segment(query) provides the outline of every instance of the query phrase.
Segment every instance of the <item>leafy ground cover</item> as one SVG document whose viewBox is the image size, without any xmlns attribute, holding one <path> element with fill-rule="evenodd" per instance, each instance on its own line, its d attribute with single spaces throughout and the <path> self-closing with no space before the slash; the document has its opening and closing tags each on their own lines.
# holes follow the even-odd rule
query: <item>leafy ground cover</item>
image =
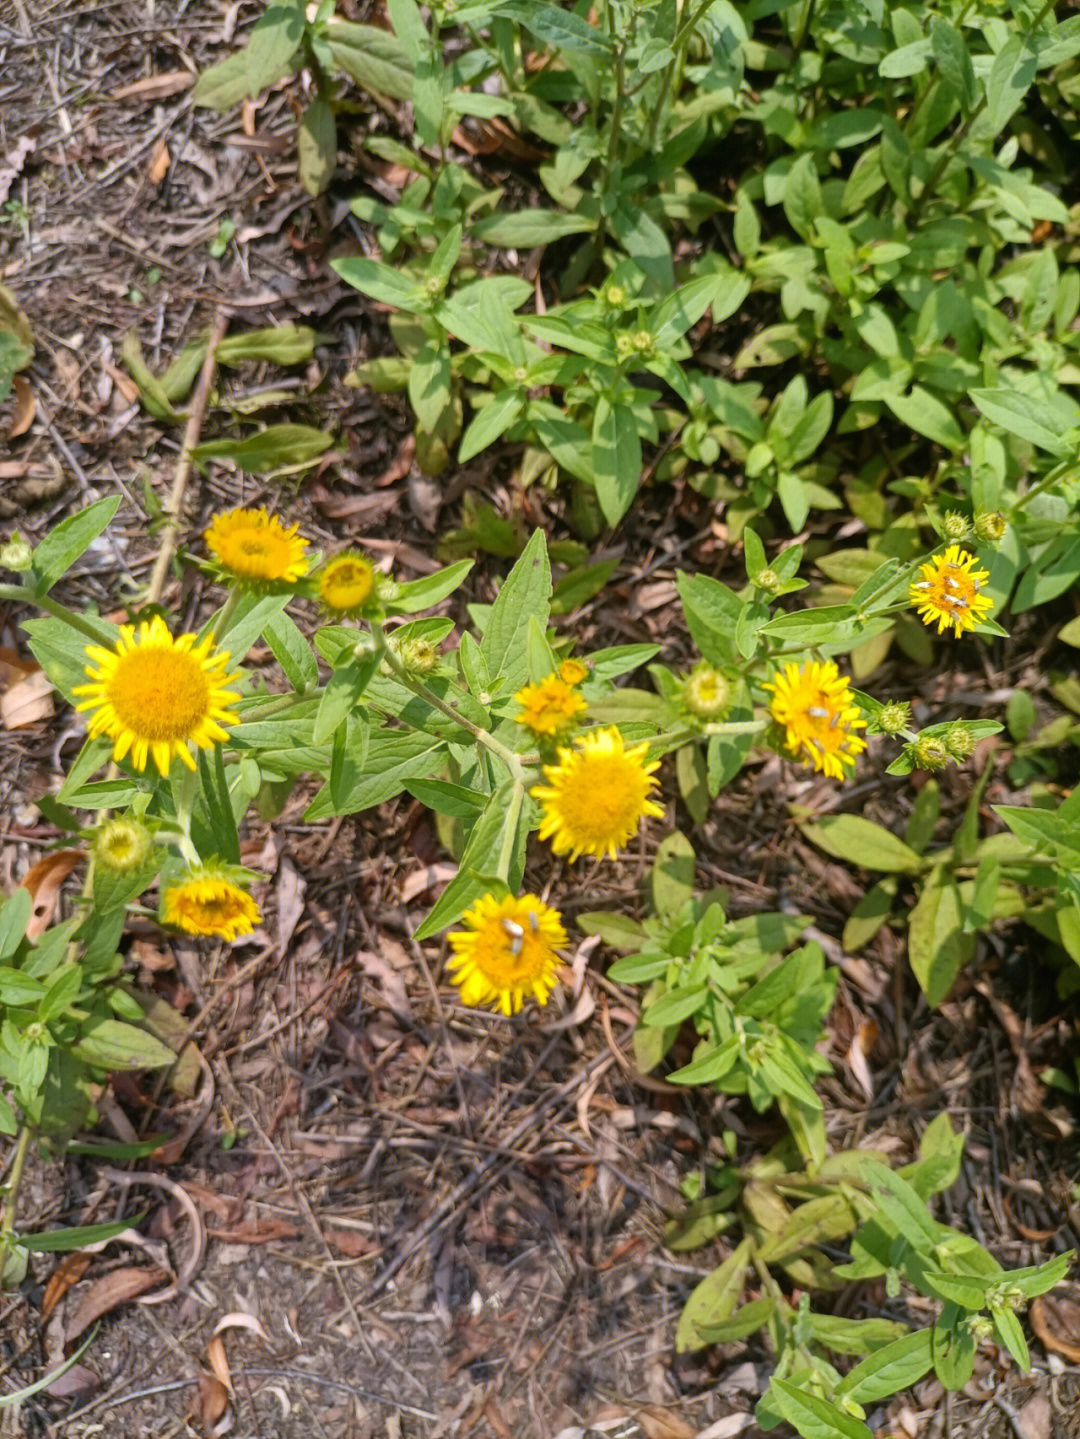
<svg viewBox="0 0 1080 1439">
<path fill-rule="evenodd" d="M 28 544 L 4 551 L 4 1083 L 11 1135 L 4 1245 L 6 1378 L 24 1432 L 292 1432 L 747 1434 L 785 1422 L 819 1433 L 1075 1433 L 1076 1303 L 1064 1277 L 1075 1237 L 1076 681 L 1073 329 L 1079 295 L 1069 199 L 1075 24 L 1050 9 L 703 6 L 410 6 L 382 10 L 183 6 L 174 13 L 17 11 L 8 28 L 0 362 L 7 402 L 2 517 Z M 212 630 L 244 656 L 243 721 L 184 789 L 180 751 L 89 745 L 77 701 L 106 726 L 115 625 L 152 618 L 148 597 L 177 633 Z M 570 962 L 531 988 L 478 983 L 488 892 L 512 959 L 559 913 Z M 280 513 L 277 589 L 225 603 L 221 579 L 243 573 L 236 505 Z M 576 764 L 614 764 L 639 799 L 606 829 L 572 799 Z M 81 867 L 101 810 L 149 824 L 97 835 L 91 888 Z M 556 757 L 581 713 L 601 748 Z M 364 557 L 305 578 L 309 551 Z M 226 673 L 204 659 L 230 730 Z M 312 685 L 282 725 L 273 706 Z"/>
</svg>

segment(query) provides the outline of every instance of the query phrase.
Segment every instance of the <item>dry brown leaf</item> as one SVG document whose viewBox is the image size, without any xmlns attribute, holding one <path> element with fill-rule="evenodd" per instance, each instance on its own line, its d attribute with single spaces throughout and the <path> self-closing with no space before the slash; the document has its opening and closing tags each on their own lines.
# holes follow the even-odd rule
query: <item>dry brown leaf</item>
<svg viewBox="0 0 1080 1439">
<path fill-rule="evenodd" d="M 78 1337 L 96 1320 L 121 1305 L 168 1281 L 171 1277 L 167 1270 L 159 1266 L 147 1267 L 128 1267 L 116 1269 L 94 1282 L 83 1296 L 74 1317 L 65 1325 L 65 1338 L 68 1342 Z"/>
<path fill-rule="evenodd" d="M 182 92 L 194 84 L 195 75 L 187 70 L 152 75 L 123 86 L 112 92 L 111 100 L 121 102 L 152 102 Z"/>
<path fill-rule="evenodd" d="M 270 1217 L 249 1224 L 207 1230 L 207 1237 L 229 1243 L 255 1245 L 296 1237 L 302 1232 L 299 1227 L 281 1219 Z"/>
<path fill-rule="evenodd" d="M 167 175 L 171 162 L 171 156 L 164 137 L 160 137 L 151 153 L 148 174 L 149 181 L 155 185 L 160 185 Z"/>
<path fill-rule="evenodd" d="M 233 1389 L 231 1378 L 231 1374 L 223 1341 L 216 1332 L 207 1345 L 206 1354 L 207 1361 L 216 1379 L 231 1393 Z"/>
<path fill-rule="evenodd" d="M 409 1007 L 405 986 L 400 973 L 380 955 L 360 949 L 356 955 L 356 960 L 367 975 L 378 980 L 382 987 L 386 1002 L 393 1012 L 401 1014 L 409 1014 Z"/>
<path fill-rule="evenodd" d="M 36 143 L 35 139 L 24 135 L 15 144 L 14 149 L 4 157 L 4 162 L 0 167 L 0 205 L 7 199 L 12 185 L 22 170 L 27 157 L 35 149 Z"/>
<path fill-rule="evenodd" d="M 351 1257 L 364 1257 L 381 1252 L 381 1246 L 366 1235 L 354 1230 L 333 1228 L 325 1230 L 324 1236 L 328 1244 L 344 1255 Z"/>
<path fill-rule="evenodd" d="M 647 1406 L 633 1416 L 649 1439 L 696 1439 L 697 1430 L 674 1412 L 657 1406 Z"/>
<path fill-rule="evenodd" d="M 51 717 L 54 711 L 52 697 L 53 685 L 41 670 L 15 683 L 0 695 L 0 722 L 7 731 L 24 728 Z"/>
<path fill-rule="evenodd" d="M 1052 1425 L 1050 1400 L 1045 1393 L 1036 1392 L 1015 1415 L 1014 1427 L 1023 1439 L 1051 1439 Z"/>
<path fill-rule="evenodd" d="M 204 1374 L 199 1376 L 198 1387 L 188 1417 L 207 1434 L 215 1427 L 225 1413 L 229 1403 L 229 1392 L 221 1382 L 214 1376 Z"/>
<path fill-rule="evenodd" d="M 43 1392 L 54 1398 L 86 1398 L 102 1387 L 102 1380 L 85 1365 L 77 1364 L 66 1370 L 44 1388 Z"/>
<path fill-rule="evenodd" d="M 35 901 L 26 933 L 27 938 L 35 940 L 47 929 L 52 918 L 61 886 L 69 874 L 86 857 L 80 850 L 59 850 L 45 856 L 28 870 L 21 883 L 28 890 Z"/>
<path fill-rule="evenodd" d="M 91 1254 L 75 1251 L 64 1256 L 48 1279 L 41 1305 L 41 1318 L 43 1323 L 49 1319 L 60 1301 L 69 1290 L 82 1278 L 92 1261 Z"/>
<path fill-rule="evenodd" d="M 269 1345 L 269 1338 L 258 1318 L 252 1314 L 242 1311 L 232 1311 L 224 1316 L 217 1323 L 214 1330 L 215 1338 L 227 1329 L 240 1328 L 247 1329 L 256 1335 L 262 1342 Z"/>
<path fill-rule="evenodd" d="M 14 407 L 9 430 L 9 438 L 16 438 L 24 434 L 30 427 L 36 412 L 36 400 L 30 383 L 24 376 L 16 374 L 12 379 L 14 398 Z"/>
<path fill-rule="evenodd" d="M 875 1044 L 879 1035 L 879 1029 L 876 1023 L 871 1020 L 866 1020 L 859 1025 L 848 1049 L 847 1058 L 853 1074 L 869 1100 L 873 1100 L 874 1094 L 873 1081 L 867 1057 Z"/>
<path fill-rule="evenodd" d="M 40 666 L 31 659 L 21 657 L 16 650 L 6 646 L 0 646 L 0 691 L 7 688 L 39 670 Z"/>
<path fill-rule="evenodd" d="M 1029 1313 L 1030 1322 L 1033 1330 L 1046 1349 L 1062 1355 L 1071 1363 L 1080 1364 L 1080 1286 L 1071 1285 L 1067 1292 L 1058 1292 L 1038 1297 L 1032 1303 Z"/>
<path fill-rule="evenodd" d="M 110 361 L 104 360 L 102 366 L 104 370 L 120 392 L 125 401 L 129 404 L 135 403 L 139 398 L 139 391 L 138 387 L 125 372 L 121 370 Z"/>
</svg>

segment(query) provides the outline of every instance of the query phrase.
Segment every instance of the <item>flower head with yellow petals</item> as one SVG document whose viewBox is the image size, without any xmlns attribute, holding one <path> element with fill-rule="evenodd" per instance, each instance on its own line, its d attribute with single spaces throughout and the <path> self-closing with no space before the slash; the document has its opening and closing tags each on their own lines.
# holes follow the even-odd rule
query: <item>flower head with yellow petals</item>
<svg viewBox="0 0 1080 1439">
<path fill-rule="evenodd" d="M 122 627 L 115 650 L 94 644 L 86 647 L 88 684 L 76 687 L 73 694 L 85 697 L 76 709 L 89 714 L 88 732 L 91 739 L 103 735 L 114 741 L 113 759 L 118 762 L 129 754 L 133 766 L 142 772 L 151 757 L 162 776 L 167 775 L 173 758 L 178 756 L 192 771 L 197 766 L 190 748 L 208 749 L 228 738 L 226 726 L 239 722 L 231 707 L 241 696 L 227 688 L 238 676 L 228 673 L 229 652 L 215 650 L 211 636 L 201 641 L 192 633 L 174 638 L 159 615 L 149 621 Z"/>
<path fill-rule="evenodd" d="M 277 516 L 270 516 L 265 508 L 252 509 L 236 508 L 216 516 L 203 535 L 207 548 L 226 578 L 242 587 L 259 589 L 279 585 L 293 585 L 303 578 L 307 569 L 306 551 L 309 542 L 297 533 L 298 525 L 286 527 Z"/>
<path fill-rule="evenodd" d="M 319 598 L 326 610 L 336 617 L 356 616 L 365 612 L 377 597 L 377 576 L 374 568 L 367 558 L 357 552 L 346 552 L 329 561 L 320 571 L 317 582 Z"/>
<path fill-rule="evenodd" d="M 538 684 L 526 686 L 515 694 L 514 699 L 522 708 L 515 720 L 537 737 L 548 738 L 557 736 L 574 726 L 587 709 L 586 702 L 572 686 L 553 673 Z"/>
<path fill-rule="evenodd" d="M 650 797 L 657 783 L 654 777 L 660 761 L 647 762 L 648 742 L 627 749 L 620 731 L 615 727 L 593 730 L 579 738 L 574 748 L 559 747 L 556 764 L 543 766 L 548 784 L 531 789 L 532 796 L 541 804 L 543 816 L 539 831 L 540 839 L 550 839 L 555 854 L 569 853 L 572 862 L 583 854 L 614 857 L 618 849 L 631 839 L 644 816 L 663 817 L 663 808 Z"/>
<path fill-rule="evenodd" d="M 559 667 L 559 678 L 565 683 L 572 686 L 576 686 L 582 683 L 589 675 L 589 668 L 584 662 L 576 658 L 571 657 L 563 660 Z"/>
<path fill-rule="evenodd" d="M 920 565 L 920 579 L 911 583 L 908 597 L 925 625 L 930 626 L 937 622 L 939 635 L 952 625 L 958 637 L 965 629 L 972 629 L 985 618 L 994 605 L 991 597 L 981 592 L 981 588 L 989 579 L 989 571 L 973 569 L 977 558 L 957 544 L 952 544 L 945 552 Z"/>
<path fill-rule="evenodd" d="M 187 872 L 180 880 L 165 889 L 162 900 L 161 915 L 163 922 L 194 936 L 220 937 L 231 943 L 239 936 L 251 933 L 262 917 L 257 903 L 245 889 L 231 879 L 225 871 L 205 866 Z"/>
<path fill-rule="evenodd" d="M 449 962 L 453 981 L 460 989 L 462 1002 L 469 1006 L 492 1006 L 509 1015 L 519 1012 L 528 997 L 544 1005 L 556 983 L 556 971 L 560 962 L 555 951 L 569 944 L 559 913 L 532 895 L 510 896 L 500 899 L 489 892 L 462 916 L 467 929 L 450 934 L 449 943 L 454 952 Z"/>
<path fill-rule="evenodd" d="M 790 662 L 762 687 L 774 694 L 769 707 L 773 718 L 785 731 L 786 746 L 791 754 L 832 778 L 845 779 L 845 767 L 853 770 L 857 755 L 867 748 L 857 731 L 866 727 L 866 721 L 851 695 L 849 678 L 840 675 L 836 663 L 811 661 L 802 666 Z"/>
</svg>

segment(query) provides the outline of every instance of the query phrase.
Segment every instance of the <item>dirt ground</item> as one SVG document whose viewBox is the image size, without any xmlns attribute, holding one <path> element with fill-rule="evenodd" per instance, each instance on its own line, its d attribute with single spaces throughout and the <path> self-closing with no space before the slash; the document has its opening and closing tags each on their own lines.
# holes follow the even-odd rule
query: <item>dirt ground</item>
<svg viewBox="0 0 1080 1439">
<path fill-rule="evenodd" d="M 31 1168 L 23 1211 L 37 1228 L 147 1213 L 139 1246 L 108 1246 L 47 1322 L 41 1315 L 51 1260 L 0 1302 L 0 1390 L 17 1390 L 57 1363 L 80 1295 L 164 1259 L 182 1281 L 173 1297 L 112 1308 L 84 1357 L 56 1387 L 0 1414 L 0 1434 L 137 1439 L 217 1431 L 249 1436 L 678 1439 L 757 1434 L 749 1413 L 768 1380 L 769 1356 L 757 1340 L 676 1360 L 672 1333 L 683 1300 L 724 1251 L 670 1254 L 660 1240 L 685 1175 L 717 1157 L 724 1127 L 764 1149 L 780 1132 L 739 1105 L 638 1080 L 628 1058 L 635 996 L 603 979 L 608 957 L 593 949 L 580 993 L 527 1024 L 462 1009 L 442 977 L 443 946 L 410 937 L 452 869 L 425 810 L 407 798 L 318 827 L 298 823 L 311 791 L 300 789 L 273 823 L 248 826 L 243 858 L 263 874 L 264 928 L 230 948 L 165 940 L 150 924 L 131 933 L 132 973 L 191 1020 L 200 1056 L 188 1099 L 120 1079 L 103 1099 L 99 1138 L 176 1134 L 169 1164 L 122 1173 L 85 1156 Z M 465 490 L 557 538 L 570 537 L 560 497 L 520 490 L 511 454 L 492 451 L 432 482 L 414 470 L 405 404 L 341 384 L 353 364 L 385 348 L 384 317 L 336 279 L 326 260 L 361 246 L 344 201 L 365 190 L 362 170 L 346 158 L 330 195 L 313 204 L 295 178 L 295 86 L 276 89 L 260 107 L 219 116 L 190 104 L 191 73 L 227 53 L 239 9 L 209 0 L 112 0 L 76 7 L 63 0 L 0 0 L 0 186 L 0 279 L 26 312 L 36 337 L 33 421 L 0 451 L 0 523 L 38 539 L 55 520 L 105 494 L 124 494 L 118 525 L 66 581 L 68 602 L 114 611 L 145 585 L 158 548 L 154 520 L 177 465 L 181 431 L 148 418 L 118 357 L 130 331 L 157 372 L 220 311 L 233 329 L 294 322 L 313 325 L 324 339 L 307 369 L 230 371 L 202 437 L 230 433 L 236 409 L 269 388 L 286 392 L 273 418 L 323 425 L 339 438 L 326 462 L 288 495 L 214 465 L 189 493 L 184 536 L 194 538 L 217 508 L 241 502 L 285 507 L 317 545 L 362 544 L 407 580 L 435 568 L 436 532 L 458 522 Z M 837 937 L 865 881 L 802 842 L 784 802 L 901 824 L 913 790 L 872 762 L 843 790 L 766 759 L 752 763 L 694 831 L 701 888 L 726 885 L 734 914 L 789 907 L 813 916 L 816 936 L 843 970 L 823 1093 L 834 1146 L 869 1145 L 906 1160 L 926 1123 L 944 1107 L 969 1136 L 962 1179 L 940 1205 L 1010 1265 L 1030 1264 L 1080 1242 L 1076 1117 L 1038 1087 L 1037 1072 L 1075 1049 L 1075 1009 L 1058 1004 L 1032 972 L 1033 933 L 1019 926 L 986 940 L 950 1001 L 931 1014 L 908 973 L 901 940 L 886 928 L 860 957 L 842 955 Z M 672 583 L 677 566 L 736 572 L 720 514 L 687 488 L 649 491 L 599 552 L 620 562 L 609 589 L 568 619 L 582 647 L 653 640 L 674 665 L 691 655 Z M 881 1435 L 1080 1436 L 1080 1370 L 1035 1344 L 1030 1377 L 986 1349 L 968 1393 L 946 1402 L 934 1381 L 870 1418 Z M 80 748 L 82 724 L 66 712 L 0 735 L 0 882 L 6 892 L 58 837 L 36 806 Z M 1019 683 L 1042 705 L 1033 635 L 1018 623 L 1013 643 L 982 651 L 971 674 L 917 671 L 891 658 L 874 684 L 917 699 L 933 719 L 990 712 Z M 603 907 L 639 914 L 652 849 L 668 827 L 692 823 L 669 787 L 668 813 L 619 864 L 556 870 L 551 893 L 568 915 Z M 185 625 L 205 611 L 204 580 L 188 568 L 165 596 Z M 463 620 L 465 600 L 490 599 L 506 562 L 485 557 L 447 612 Z M 847 1058 L 854 1035 L 873 1024 L 869 1100 Z M 972 773 L 944 775 L 946 818 L 963 809 Z M 0 605 L 0 644 L 25 656 L 17 611 Z M 534 886 L 549 881 L 550 857 L 537 851 L 529 864 Z M 1008 799 L 1003 752 L 986 803 Z M 218 259 L 209 252 L 226 218 L 237 228 Z M 874 1310 L 864 1291 L 839 1298 L 858 1313 Z"/>
</svg>

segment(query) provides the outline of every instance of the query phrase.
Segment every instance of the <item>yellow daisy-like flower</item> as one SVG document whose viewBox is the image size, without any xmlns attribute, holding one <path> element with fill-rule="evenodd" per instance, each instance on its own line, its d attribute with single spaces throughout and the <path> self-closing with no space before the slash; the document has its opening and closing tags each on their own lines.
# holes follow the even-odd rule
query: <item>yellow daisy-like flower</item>
<svg viewBox="0 0 1080 1439">
<path fill-rule="evenodd" d="M 523 711 L 515 717 L 517 722 L 538 737 L 553 737 L 570 728 L 587 709 L 586 701 L 566 682 L 553 673 L 538 684 L 525 686 L 513 696 Z"/>
<path fill-rule="evenodd" d="M 643 816 L 663 817 L 663 808 L 649 797 L 657 782 L 654 776 L 660 761 L 646 762 L 647 741 L 627 750 L 620 732 L 615 726 L 592 731 L 579 738 L 575 748 L 560 747 L 557 752 L 558 764 L 543 766 L 548 785 L 533 787 L 531 795 L 541 803 L 544 813 L 539 831 L 540 839 L 551 839 L 555 854 L 569 853 L 572 862 L 582 854 L 614 857 L 619 847 L 629 842 Z"/>
<path fill-rule="evenodd" d="M 376 576 L 374 568 L 364 556 L 348 551 L 328 562 L 321 570 L 318 580 L 319 597 L 327 610 L 339 617 L 359 614 L 372 599 L 376 588 Z"/>
<path fill-rule="evenodd" d="M 462 916 L 467 929 L 449 934 L 449 943 L 454 953 L 448 963 L 454 983 L 460 988 L 462 1002 L 470 1007 L 489 1005 L 508 1015 L 519 1012 L 528 996 L 544 1006 L 556 982 L 556 970 L 560 962 L 555 951 L 569 943 L 559 913 L 532 895 L 508 896 L 500 900 L 489 892 Z"/>
<path fill-rule="evenodd" d="M 162 921 L 191 935 L 220 937 L 232 943 L 239 935 L 250 934 L 261 918 L 259 907 L 249 893 L 222 873 L 209 869 L 191 870 L 182 880 L 166 889 L 162 901 Z"/>
<path fill-rule="evenodd" d="M 286 528 L 277 516 L 270 516 L 265 508 L 252 509 L 238 508 L 217 515 L 203 534 L 207 549 L 229 576 L 242 584 L 260 586 L 277 583 L 294 584 L 305 575 L 307 567 L 306 552 L 309 542 L 297 533 L 297 524 Z"/>
<path fill-rule="evenodd" d="M 948 547 L 943 556 L 935 556 L 920 566 L 921 578 L 911 583 L 908 597 L 925 625 L 930 626 L 937 620 L 939 635 L 951 625 L 957 636 L 981 622 L 993 607 L 992 598 L 980 592 L 982 586 L 989 578 L 989 571 L 972 569 L 976 562 L 976 557 L 956 543 Z"/>
<path fill-rule="evenodd" d="M 229 652 L 215 651 L 210 636 L 200 642 L 193 633 L 173 638 L 163 619 L 157 616 L 137 626 L 122 626 L 115 651 L 89 644 L 85 655 L 94 663 L 84 670 L 91 683 L 74 688 L 75 696 L 87 696 L 76 708 L 81 712 L 94 712 L 87 725 L 91 739 L 104 734 L 114 741 L 113 759 L 120 762 L 130 751 L 132 766 L 143 772 L 151 755 L 161 775 L 167 775 L 174 755 L 194 771 L 196 763 L 188 746 L 207 749 L 228 738 L 224 726 L 238 723 L 238 717 L 229 707 L 241 697 L 227 688 L 238 676 L 228 674 Z"/>
<path fill-rule="evenodd" d="M 800 666 L 790 662 L 762 687 L 773 692 L 770 710 L 773 719 L 786 730 L 786 745 L 791 753 L 833 779 L 845 779 L 845 766 L 853 768 L 857 755 L 866 749 L 865 741 L 855 732 L 867 725 L 862 713 L 851 697 L 849 678 L 840 675 L 834 662 L 814 662 Z"/>
<path fill-rule="evenodd" d="M 588 677 L 589 669 L 585 663 L 575 658 L 568 658 L 561 663 L 559 669 L 559 677 L 565 683 L 572 686 L 576 686 L 584 681 Z"/>
</svg>

